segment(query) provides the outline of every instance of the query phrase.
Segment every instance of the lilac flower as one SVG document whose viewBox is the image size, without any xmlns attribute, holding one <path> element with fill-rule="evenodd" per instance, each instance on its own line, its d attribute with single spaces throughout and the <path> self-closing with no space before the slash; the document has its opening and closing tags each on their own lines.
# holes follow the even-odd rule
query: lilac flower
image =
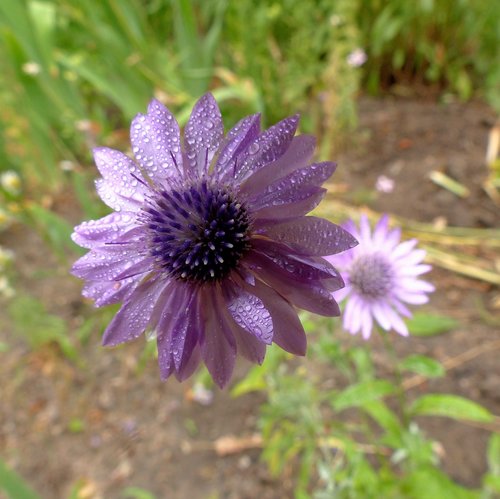
<svg viewBox="0 0 500 499">
<path fill-rule="evenodd" d="M 347 57 L 347 62 L 349 66 L 354 67 L 356 68 L 361 66 L 366 62 L 368 58 L 366 53 L 363 49 L 359 48 L 357 48 L 351 52 Z"/>
<path fill-rule="evenodd" d="M 391 178 L 384 175 L 379 175 L 381 176 L 377 177 L 375 187 L 378 192 L 385 193 L 391 193 L 394 189 L 395 185 L 395 181 Z"/>
<path fill-rule="evenodd" d="M 411 313 L 404 303 L 415 304 L 422 304 L 428 301 L 427 293 L 434 291 L 434 286 L 417 278 L 422 274 L 427 272 L 431 269 L 430 265 L 421 263 L 425 256 L 425 250 L 415 249 L 418 240 L 413 239 L 400 243 L 401 230 L 397 229 L 389 230 L 388 225 L 388 218 L 385 214 L 378 223 L 372 233 L 367 217 L 362 215 L 359 230 L 351 220 L 343 226 L 359 241 L 359 246 L 348 252 L 327 257 L 328 262 L 338 266 L 346 283 L 344 288 L 333 293 L 336 300 L 341 301 L 348 298 L 343 315 L 343 327 L 354 335 L 360 331 L 365 339 L 370 337 L 374 320 L 385 330 L 393 329 L 403 336 L 408 335 L 408 329 L 401 316 L 410 317 Z"/>
<path fill-rule="evenodd" d="M 202 360 L 214 379 L 221 388 L 230 380 L 237 352 L 251 361 L 262 363 L 267 344 L 274 342 L 287 351 L 299 355 L 305 355 L 306 339 L 294 306 L 328 316 L 340 314 L 331 292 L 344 286 L 339 273 L 321 257 L 351 248 L 358 243 L 346 230 L 323 219 L 304 215 L 318 204 L 326 191 L 321 185 L 332 175 L 336 164 L 328 162 L 309 164 L 315 145 L 314 137 L 304 135 L 294 137 L 299 118 L 293 115 L 261 133 L 259 114 L 244 118 L 224 136 L 220 111 L 212 95 L 206 94 L 195 105 L 181 141 L 179 126 L 170 112 L 156 100 L 151 101 L 146 115 L 138 115 L 131 124 L 131 142 L 136 161 L 116 150 L 101 147 L 94 150 L 95 161 L 102 176 L 96 183 L 98 194 L 115 212 L 99 220 L 86 222 L 75 228 L 74 242 L 91 250 L 74 264 L 73 273 L 87 281 L 82 292 L 99 306 L 122 302 L 122 307 L 104 332 L 103 345 L 115 345 L 135 339 L 145 332 L 156 337 L 161 378 L 166 379 L 173 373 L 180 381 L 189 377 Z"/>
</svg>

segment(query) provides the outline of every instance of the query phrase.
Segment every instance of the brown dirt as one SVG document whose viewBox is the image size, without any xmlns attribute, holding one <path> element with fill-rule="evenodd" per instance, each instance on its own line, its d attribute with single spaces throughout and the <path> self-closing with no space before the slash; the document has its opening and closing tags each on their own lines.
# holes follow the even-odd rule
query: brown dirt
<svg viewBox="0 0 500 499">
<path fill-rule="evenodd" d="M 77 484 L 84 484 L 89 498 L 124 498 L 123 491 L 128 486 L 142 487 L 160 498 L 184 499 L 213 498 L 289 498 L 292 488 L 291 477 L 273 479 L 259 460 L 259 450 L 246 450 L 224 457 L 214 452 L 214 442 L 225 435 L 250 436 L 255 432 L 261 395 L 249 395 L 234 400 L 227 392 L 216 392 L 213 404 L 204 407 L 190 399 L 190 382 L 180 385 L 176 381 L 160 382 L 154 361 L 149 359 L 143 368 L 139 363 L 143 341 L 108 351 L 99 346 L 99 331 L 94 331 L 82 351 L 82 366 L 64 359 L 53 345 L 33 351 L 16 335 L 2 307 L 0 340 L 9 344 L 9 351 L 0 354 L 0 454 L 34 486 L 44 498 L 66 498 Z M 348 184 L 357 190 L 373 190 L 377 176 L 384 174 L 395 179 L 395 191 L 371 198 L 370 207 L 425 222 L 443 216 L 452 226 L 494 226 L 498 212 L 479 186 L 486 173 L 483 163 L 489 123 L 495 118 L 490 110 L 481 104 L 451 105 L 389 99 L 381 101 L 368 100 L 361 102 L 359 143 L 340 156 L 336 182 Z M 413 352 L 426 353 L 444 360 L 500 338 L 499 331 L 483 322 L 477 305 L 488 308 L 495 292 L 490 286 L 435 269 L 430 277 L 439 289 L 428 308 L 459 318 L 460 326 L 448 334 L 429 339 L 394 339 L 397 351 L 403 355 Z M 50 311 L 67 319 L 70 331 L 75 331 L 85 318 L 95 313 L 80 298 L 80 282 L 67 276 L 68 266 L 56 261 L 36 234 L 18 226 L 3 234 L 0 243 L 16 251 L 16 290 L 39 297 Z M 486 430 L 437 418 L 423 424 L 427 432 L 444 446 L 443 466 L 455 479 L 466 485 L 477 485 L 485 467 Z M 457 364 L 445 378 L 416 386 L 409 394 L 433 391 L 465 395 L 500 415 L 498 350 L 490 350 Z M 441 169 L 470 188 L 471 196 L 464 201 L 434 185 L 427 177 L 432 169 Z M 79 431 L 69 430 L 75 417 L 84 422 Z M 238 366 L 238 375 L 243 376 L 247 365 Z M 374 338 L 375 359 L 381 347 Z"/>
</svg>

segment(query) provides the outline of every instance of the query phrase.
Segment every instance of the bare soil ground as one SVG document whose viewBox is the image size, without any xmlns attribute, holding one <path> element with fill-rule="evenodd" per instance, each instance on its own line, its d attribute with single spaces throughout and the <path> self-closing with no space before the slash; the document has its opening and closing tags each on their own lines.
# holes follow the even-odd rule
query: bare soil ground
<svg viewBox="0 0 500 499">
<path fill-rule="evenodd" d="M 174 380 L 161 384 L 154 360 L 140 364 L 143 341 L 110 350 L 100 348 L 99 331 L 94 331 L 81 353 L 82 365 L 66 360 L 53 345 L 32 351 L 13 329 L 5 307 L 0 308 L 0 341 L 8 344 L 10 349 L 0 354 L 0 455 L 47 499 L 67 498 L 76 485 L 83 485 L 86 498 L 123 499 L 126 486 L 142 487 L 160 498 L 182 499 L 231 498 L 238 499 L 291 497 L 292 477 L 272 478 L 259 460 L 258 448 L 222 456 L 215 451 L 215 443 L 225 436 L 250 437 L 255 433 L 261 395 L 249 395 L 233 400 L 227 391 L 216 391 L 212 405 L 204 406 L 192 400 L 190 381 L 181 385 Z M 395 180 L 394 192 L 376 195 L 368 204 L 373 208 L 424 222 L 444 217 L 451 226 L 492 227 L 498 223 L 498 211 L 480 188 L 487 171 L 483 164 L 489 124 L 494 120 L 493 112 L 480 103 L 440 105 L 432 102 L 388 99 L 360 102 L 360 131 L 355 145 L 340 156 L 335 182 L 349 184 L 349 192 L 373 189 L 377 178 L 383 174 Z M 416 386 L 410 393 L 433 391 L 460 394 L 480 403 L 500 415 L 500 376 L 498 347 L 499 330 L 483 321 L 480 309 L 492 311 L 495 288 L 436 268 L 429 277 L 439 287 L 428 308 L 457 318 L 461 324 L 454 331 L 431 339 L 394 337 L 395 347 L 401 355 L 413 352 L 431 354 L 442 360 L 458 356 L 458 361 L 445 378 Z M 1 235 L 0 243 L 16 252 L 16 290 L 39 297 L 49 311 L 67 320 L 71 331 L 75 331 L 85 318 L 94 313 L 80 298 L 80 282 L 68 276 L 68 267 L 57 262 L 36 234 L 18 226 Z M 456 480 L 466 485 L 477 485 L 485 467 L 486 430 L 437 418 L 426 423 L 425 430 L 443 445 L 443 466 Z M 439 168 L 469 187 L 471 194 L 465 201 L 434 185 L 428 178 L 429 171 Z M 376 356 L 382 347 L 374 337 L 373 346 Z M 247 364 L 238 366 L 239 377 L 244 374 Z"/>
</svg>

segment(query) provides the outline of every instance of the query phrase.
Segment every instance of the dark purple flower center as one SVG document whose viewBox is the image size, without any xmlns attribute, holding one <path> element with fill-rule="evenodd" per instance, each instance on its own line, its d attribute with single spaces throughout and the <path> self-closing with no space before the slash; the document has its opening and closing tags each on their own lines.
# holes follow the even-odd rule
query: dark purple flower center
<svg viewBox="0 0 500 499">
<path fill-rule="evenodd" d="M 147 225 L 150 231 L 150 254 L 154 256 L 159 267 L 174 278 L 196 282 L 216 281 L 225 278 L 237 265 L 243 254 L 248 250 L 249 231 L 250 221 L 246 209 L 238 202 L 227 188 L 215 185 L 204 179 L 198 183 L 184 188 L 160 191 L 159 195 L 145 210 L 147 217 Z"/>
<path fill-rule="evenodd" d="M 369 299 L 374 299 L 386 296 L 390 291 L 393 284 L 393 273 L 392 266 L 382 254 L 375 253 L 371 254 L 360 255 L 352 262 L 349 273 L 349 281 L 352 287 L 361 295 Z"/>
</svg>

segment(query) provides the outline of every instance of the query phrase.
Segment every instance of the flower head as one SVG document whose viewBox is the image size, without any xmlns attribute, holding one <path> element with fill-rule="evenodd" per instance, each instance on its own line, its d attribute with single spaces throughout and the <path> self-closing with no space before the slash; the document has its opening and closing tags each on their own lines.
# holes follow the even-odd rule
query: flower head
<svg viewBox="0 0 500 499">
<path fill-rule="evenodd" d="M 351 52 L 347 57 L 347 62 L 349 66 L 356 68 L 361 66 L 366 62 L 368 58 L 366 53 L 363 49 L 359 48 L 357 48 Z"/>
<path fill-rule="evenodd" d="M 359 229 L 351 220 L 343 226 L 359 241 L 359 246 L 348 252 L 327 257 L 328 261 L 338 267 L 346 283 L 344 288 L 333 293 L 338 302 L 347 299 L 343 317 L 343 327 L 354 335 L 360 331 L 366 340 L 371 334 L 374 319 L 384 330 L 393 329 L 402 335 L 408 335 L 408 329 L 401 316 L 410 317 L 411 313 L 404 304 L 422 304 L 428 301 L 427 293 L 434 291 L 434 286 L 417 278 L 422 274 L 427 272 L 431 269 L 430 265 L 421 263 L 425 256 L 425 250 L 415 249 L 417 239 L 400 242 L 400 229 L 388 229 L 388 218 L 385 214 L 377 224 L 372 233 L 367 217 L 362 215 Z"/>
<path fill-rule="evenodd" d="M 82 294 L 95 300 L 96 307 L 122 301 L 122 306 L 104 333 L 103 344 L 114 345 L 135 339 L 146 331 L 156 338 L 162 380 L 174 373 L 180 381 L 190 376 L 202 359 L 217 383 L 223 387 L 230 379 L 237 352 L 254 362 L 262 363 L 267 344 L 274 342 L 291 353 L 304 355 L 307 340 L 294 306 L 325 315 L 339 315 L 339 309 L 330 292 L 344 286 L 339 273 L 321 257 L 353 247 L 357 242 L 346 230 L 323 219 L 304 215 L 319 203 L 325 192 L 321 186 L 333 173 L 336 164 L 327 162 L 309 164 L 315 145 L 313 136 L 295 136 L 299 116 L 292 116 L 261 133 L 259 114 L 244 118 L 224 136 L 220 111 L 213 97 L 207 93 L 195 105 L 181 141 L 179 126 L 170 112 L 156 100 L 151 101 L 146 115 L 138 115 L 131 124 L 131 140 L 136 162 L 120 152 L 107 148 L 94 149 L 95 160 L 102 177 L 96 183 L 98 194 L 115 212 L 101 219 L 84 223 L 75 228 L 74 242 L 91 250 L 74 264 L 73 273 L 87 281 Z"/>
</svg>

